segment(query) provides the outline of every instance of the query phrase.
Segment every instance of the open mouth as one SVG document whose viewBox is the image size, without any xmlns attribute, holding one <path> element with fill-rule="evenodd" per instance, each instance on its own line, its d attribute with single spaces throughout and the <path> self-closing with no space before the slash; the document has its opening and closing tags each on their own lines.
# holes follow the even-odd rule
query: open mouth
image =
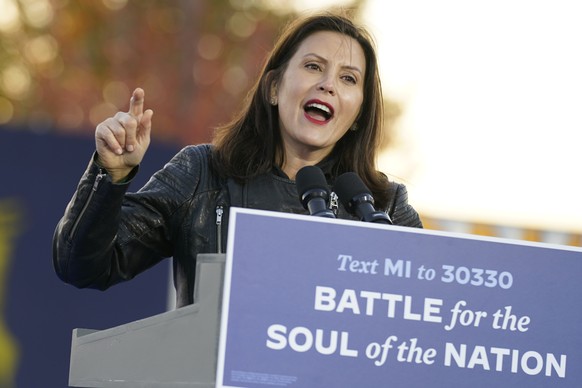
<svg viewBox="0 0 582 388">
<path fill-rule="evenodd" d="M 305 104 L 304 109 L 307 118 L 311 121 L 319 123 L 323 123 L 328 122 L 332 118 L 334 113 L 333 108 L 329 105 L 319 101 L 314 101 L 312 100 Z"/>
</svg>

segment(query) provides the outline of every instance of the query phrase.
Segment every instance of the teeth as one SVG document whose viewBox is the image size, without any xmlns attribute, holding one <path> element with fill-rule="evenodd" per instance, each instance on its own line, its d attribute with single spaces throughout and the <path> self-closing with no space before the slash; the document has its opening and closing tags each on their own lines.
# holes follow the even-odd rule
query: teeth
<svg viewBox="0 0 582 388">
<path fill-rule="evenodd" d="M 330 115 L 331 115 L 331 110 L 326 106 L 321 104 L 315 103 L 311 103 L 307 105 L 307 107 L 320 109 Z"/>
</svg>

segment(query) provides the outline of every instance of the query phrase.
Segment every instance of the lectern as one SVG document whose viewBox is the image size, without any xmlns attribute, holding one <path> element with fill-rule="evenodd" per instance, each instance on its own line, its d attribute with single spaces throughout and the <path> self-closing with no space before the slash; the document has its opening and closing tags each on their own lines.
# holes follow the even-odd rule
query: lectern
<svg viewBox="0 0 582 388">
<path fill-rule="evenodd" d="M 181 387 L 215 387 L 216 369 L 225 256 L 221 254 L 203 254 L 198 256 L 194 304 L 140 320 L 105 330 L 74 329 L 73 333 L 70 364 L 69 383 L 70 387 L 154 387 L 158 388 Z"/>
<path fill-rule="evenodd" d="M 369 223 L 246 209 L 230 208 L 227 256 L 205 255 L 198 257 L 195 304 L 104 331 L 74 330 L 69 384 L 75 387 L 135 387 L 298 388 L 329 387 L 340 388 L 393 386 L 410 388 L 433 387 L 580 387 L 582 376 L 582 310 L 578 305 L 582 297 L 582 248 L 554 246 Z"/>
</svg>

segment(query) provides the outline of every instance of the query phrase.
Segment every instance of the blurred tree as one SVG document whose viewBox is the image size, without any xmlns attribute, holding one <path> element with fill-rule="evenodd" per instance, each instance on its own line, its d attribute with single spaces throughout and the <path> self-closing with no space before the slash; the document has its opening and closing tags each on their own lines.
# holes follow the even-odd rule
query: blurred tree
<svg viewBox="0 0 582 388">
<path fill-rule="evenodd" d="M 36 130 L 53 130 L 92 133 L 95 125 L 119 109 L 126 109 L 131 91 L 138 86 L 145 88 L 147 106 L 155 110 L 155 137 L 179 143 L 209 141 L 213 127 L 228 119 L 245 94 L 277 32 L 287 16 L 274 14 L 255 1 L 127 0 L 0 0 L 0 8 L 5 13 L 0 18 L 0 122 L 24 125 Z"/>
<path fill-rule="evenodd" d="M 14 383 L 15 367 L 17 365 L 20 351 L 17 340 L 13 336 L 8 327 L 5 320 L 6 292 L 7 284 L 6 280 L 8 273 L 9 265 L 14 247 L 13 242 L 22 228 L 22 210 L 20 204 L 15 199 L 0 199 L 0 387 L 12 387 Z"/>
<path fill-rule="evenodd" d="M 155 110 L 153 137 L 180 145 L 210 141 L 214 127 L 230 119 L 254 81 L 266 55 L 282 25 L 298 13 L 292 3 L 275 0 L 34 0 L 0 0 L 0 119 L 0 124 L 7 123 L 37 131 L 61 131 L 91 135 L 97 123 L 119 110 L 126 110 L 132 89 L 139 86 L 146 90 L 146 106 Z M 400 110 L 399 105 L 387 100 L 386 127 L 391 127 Z M 353 0 L 348 8 L 355 18 L 359 18 L 365 0 Z"/>
</svg>

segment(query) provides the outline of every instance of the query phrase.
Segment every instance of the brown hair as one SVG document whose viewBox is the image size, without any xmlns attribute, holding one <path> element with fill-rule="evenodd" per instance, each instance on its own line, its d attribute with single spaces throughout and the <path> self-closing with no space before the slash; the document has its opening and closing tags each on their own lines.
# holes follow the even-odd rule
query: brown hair
<svg viewBox="0 0 582 388">
<path fill-rule="evenodd" d="M 264 65 L 257 81 L 253 87 L 240 113 L 228 124 L 217 128 L 213 142 L 214 146 L 214 166 L 224 175 L 243 180 L 272 170 L 274 164 L 282 166 L 284 157 L 282 141 L 279 129 L 277 108 L 269 104 L 271 84 L 280 80 L 290 60 L 302 42 L 313 33 L 321 31 L 338 32 L 354 39 L 360 44 L 365 54 L 366 66 L 364 85 L 364 100 L 356 123 L 357 130 L 347 132 L 335 145 L 330 155 L 333 162 L 332 173 L 334 177 L 349 171 L 356 172 L 373 193 L 378 209 L 384 209 L 387 205 L 388 180 L 385 175 L 376 170 L 376 158 L 381 142 L 382 128 L 383 100 L 374 45 L 370 34 L 362 28 L 356 26 L 348 17 L 332 14 L 320 14 L 301 19 L 296 19 L 289 24 L 273 48 Z"/>
</svg>

